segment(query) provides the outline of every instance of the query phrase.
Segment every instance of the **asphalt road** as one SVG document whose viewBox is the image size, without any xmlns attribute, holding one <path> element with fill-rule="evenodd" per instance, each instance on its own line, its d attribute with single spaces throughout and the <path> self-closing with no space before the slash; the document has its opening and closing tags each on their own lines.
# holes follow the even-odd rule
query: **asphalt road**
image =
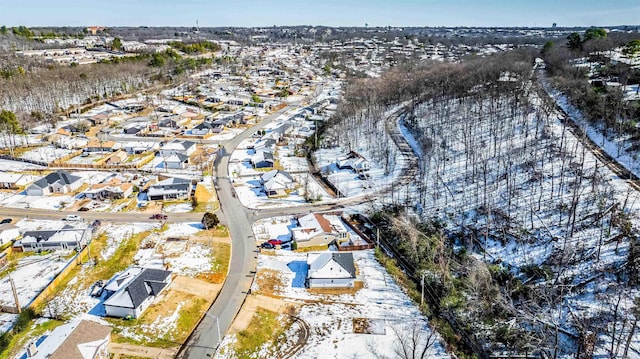
<svg viewBox="0 0 640 359">
<path fill-rule="evenodd" d="M 99 212 L 61 211 L 57 212 L 53 210 L 29 208 L 30 209 L 20 208 L 14 208 L 0 207 L 0 216 L 5 217 L 28 217 L 42 219 L 59 220 L 64 218 L 68 215 L 78 215 L 86 221 L 92 221 L 97 219 L 104 222 L 123 222 L 127 223 L 142 222 L 158 222 L 158 220 L 150 219 L 150 213 L 114 212 Z M 203 215 L 202 213 L 168 213 L 166 222 L 200 222 Z"/>
<path fill-rule="evenodd" d="M 247 210 L 236 197 L 230 180 L 228 176 L 228 166 L 230 155 L 241 142 L 285 112 L 286 108 L 274 113 L 260 123 L 229 141 L 222 149 L 214 164 L 216 168 L 218 195 L 221 205 L 221 209 L 218 213 L 220 220 L 228 226 L 232 241 L 232 249 L 228 275 L 217 298 L 197 327 L 190 336 L 177 357 L 182 358 L 200 358 L 213 357 L 216 349 L 242 306 L 253 281 L 257 263 L 257 249 L 251 228 L 252 218 L 251 211 Z"/>
</svg>

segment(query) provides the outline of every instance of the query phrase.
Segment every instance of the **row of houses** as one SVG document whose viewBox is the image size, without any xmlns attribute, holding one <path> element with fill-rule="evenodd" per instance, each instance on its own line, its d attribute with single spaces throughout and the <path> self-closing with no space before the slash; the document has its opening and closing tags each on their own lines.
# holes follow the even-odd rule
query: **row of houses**
<svg viewBox="0 0 640 359">
<path fill-rule="evenodd" d="M 85 182 L 82 178 L 63 170 L 56 170 L 37 180 L 27 187 L 25 191 L 28 196 L 46 196 L 52 194 L 68 194 L 76 192 Z M 130 197 L 133 193 L 134 189 L 134 185 L 124 176 L 114 174 L 104 180 L 100 183 L 92 184 L 85 190 L 80 193 L 81 197 L 98 200 L 111 199 L 121 199 Z M 186 199 L 190 198 L 193 188 L 193 181 L 190 179 L 174 177 L 169 177 L 146 185 L 148 200 L 165 200 Z M 7 185 L 13 185 L 8 182 Z"/>
</svg>

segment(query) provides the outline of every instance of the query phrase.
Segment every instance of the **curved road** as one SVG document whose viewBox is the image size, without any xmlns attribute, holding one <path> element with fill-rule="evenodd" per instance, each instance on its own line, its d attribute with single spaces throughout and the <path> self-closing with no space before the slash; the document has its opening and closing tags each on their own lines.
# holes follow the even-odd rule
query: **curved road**
<svg viewBox="0 0 640 359">
<path fill-rule="evenodd" d="M 241 307 L 252 284 L 257 264 L 257 248 L 251 225 L 258 218 L 306 213 L 312 211 L 335 210 L 347 205 L 367 202 L 375 199 L 372 195 L 341 199 L 329 203 L 313 204 L 290 208 L 267 209 L 258 211 L 246 209 L 236 197 L 232 184 L 228 176 L 228 166 L 230 155 L 242 141 L 264 127 L 286 111 L 288 106 L 270 115 L 260 123 L 230 140 L 222 147 L 215 161 L 217 181 L 216 186 L 221 207 L 218 213 L 221 221 L 228 226 L 232 240 L 232 248 L 228 274 L 219 294 L 194 331 L 183 345 L 177 356 L 179 358 L 200 358 L 213 357 L 218 346 Z M 149 219 L 149 214 L 138 213 L 53 211 L 41 209 L 8 208 L 0 207 L 0 216 L 18 216 L 48 219 L 61 219 L 70 214 L 76 214 L 88 221 L 96 220 L 118 222 L 153 222 L 158 220 Z M 200 222 L 202 213 L 169 213 L 167 222 Z M 408 143 L 398 143 L 399 139 L 394 136 L 393 140 L 404 155 L 408 155 L 406 148 Z M 387 117 L 387 120 L 397 119 L 401 111 L 396 111 Z M 406 182 L 409 176 L 405 173 L 401 178 L 400 183 Z M 385 193 L 389 188 L 381 188 L 378 193 Z"/>
<path fill-rule="evenodd" d="M 228 330 L 240 309 L 252 284 L 257 264 L 257 248 L 251 225 L 256 219 L 282 215 L 288 215 L 341 208 L 346 205 L 366 202 L 372 200 L 372 196 L 361 196 L 353 198 L 347 198 L 329 203 L 311 204 L 297 207 L 268 209 L 258 211 L 246 209 L 236 197 L 228 175 L 228 166 L 230 155 L 242 141 L 272 121 L 284 111 L 283 109 L 272 115 L 266 120 L 228 142 L 222 149 L 214 164 L 216 168 L 218 194 L 221 205 L 222 216 L 221 220 L 227 224 L 232 240 L 232 252 L 228 275 L 219 295 L 194 331 L 178 353 L 177 358 L 198 358 L 213 357 L 222 338 Z M 403 136 L 393 136 L 394 143 L 400 148 L 403 155 L 409 156 L 413 154 Z M 411 168 L 401 175 L 400 183 L 406 183 L 413 173 Z M 397 110 L 387 116 L 387 120 L 398 119 L 402 111 Z M 382 193 L 388 191 L 390 187 L 378 191 Z"/>
<path fill-rule="evenodd" d="M 227 142 L 214 163 L 216 170 L 218 194 L 222 212 L 221 221 L 227 224 L 232 240 L 232 248 L 228 275 L 218 296 L 197 327 L 183 346 L 177 357 L 182 358 L 199 358 L 212 357 L 223 336 L 227 332 L 240 309 L 252 284 L 257 262 L 257 249 L 251 226 L 251 214 L 237 199 L 227 172 L 230 155 L 238 146 L 242 140 L 246 139 L 285 112 L 286 107 L 271 115 L 260 123 Z"/>
</svg>

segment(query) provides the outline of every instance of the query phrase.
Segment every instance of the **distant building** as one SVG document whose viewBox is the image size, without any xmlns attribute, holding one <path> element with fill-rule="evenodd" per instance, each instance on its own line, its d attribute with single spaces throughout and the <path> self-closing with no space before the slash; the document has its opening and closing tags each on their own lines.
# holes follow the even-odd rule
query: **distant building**
<svg viewBox="0 0 640 359">
<path fill-rule="evenodd" d="M 90 26 L 85 29 L 93 35 L 96 35 L 98 31 L 103 31 L 107 28 L 104 27 L 96 26 Z"/>
</svg>

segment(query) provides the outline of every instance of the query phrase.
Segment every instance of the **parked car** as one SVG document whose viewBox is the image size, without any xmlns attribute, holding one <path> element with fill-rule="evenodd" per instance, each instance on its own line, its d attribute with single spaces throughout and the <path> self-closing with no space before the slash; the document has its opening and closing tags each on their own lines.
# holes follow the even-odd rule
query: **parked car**
<svg viewBox="0 0 640 359">
<path fill-rule="evenodd" d="M 5 218 L 1 220 L 0 223 L 1 224 L 5 224 L 10 223 L 12 222 L 12 218 Z"/>
<path fill-rule="evenodd" d="M 62 220 L 69 221 L 81 221 L 83 220 L 82 217 L 81 217 L 77 215 L 68 215 Z"/>
<path fill-rule="evenodd" d="M 270 239 L 266 242 L 272 244 L 273 246 L 278 245 L 284 244 L 283 243 L 283 241 L 279 239 Z"/>
<path fill-rule="evenodd" d="M 165 220 L 169 217 L 165 214 L 158 213 L 150 216 L 149 219 Z"/>
<path fill-rule="evenodd" d="M 263 242 L 260 246 L 261 248 L 266 249 L 274 249 L 275 247 L 276 246 L 268 242 Z"/>
</svg>

